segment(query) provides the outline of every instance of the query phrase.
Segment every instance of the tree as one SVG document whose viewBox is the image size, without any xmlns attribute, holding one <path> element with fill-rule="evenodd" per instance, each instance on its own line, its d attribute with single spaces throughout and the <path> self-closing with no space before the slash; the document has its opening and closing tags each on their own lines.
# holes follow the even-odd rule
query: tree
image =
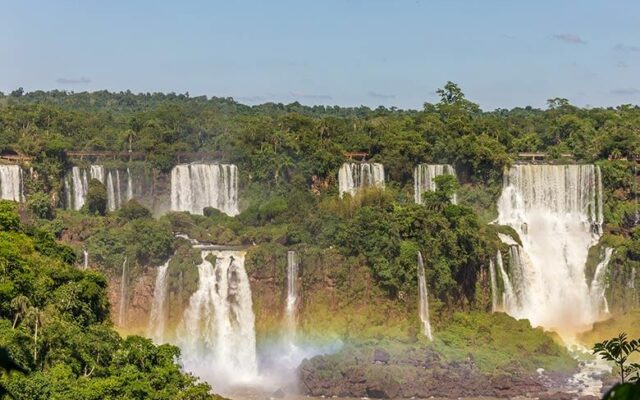
<svg viewBox="0 0 640 400">
<path fill-rule="evenodd" d="M 14 320 L 12 325 L 12 329 L 15 329 L 17 325 L 19 319 L 24 319 L 29 309 L 30 304 L 29 299 L 23 295 L 19 295 L 11 300 L 11 307 L 15 312 Z"/>
<path fill-rule="evenodd" d="M 627 335 L 621 332 L 618 336 L 594 345 L 593 350 L 594 354 L 598 355 L 605 360 L 614 362 L 619 371 L 621 383 L 625 383 L 626 378 L 635 373 L 635 376 L 631 376 L 629 380 L 634 381 L 640 381 L 640 364 L 635 363 L 627 364 L 630 355 L 636 352 L 640 352 L 640 339 L 631 340 L 627 340 Z"/>
<path fill-rule="evenodd" d="M 87 209 L 89 213 L 99 215 L 105 215 L 106 213 L 108 199 L 107 196 L 107 192 L 105 186 L 99 180 L 95 179 L 91 179 L 89 182 L 87 194 L 86 203 Z"/>
</svg>

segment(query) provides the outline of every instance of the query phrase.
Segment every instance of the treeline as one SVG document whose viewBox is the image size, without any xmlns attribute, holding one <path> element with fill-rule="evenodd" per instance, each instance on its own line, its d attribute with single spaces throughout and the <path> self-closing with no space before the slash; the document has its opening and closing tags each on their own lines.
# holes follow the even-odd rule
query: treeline
<svg viewBox="0 0 640 400">
<path fill-rule="evenodd" d="M 410 179 L 412 166 L 421 162 L 444 162 L 454 164 L 460 176 L 468 181 L 485 181 L 499 178 L 503 168 L 519 152 L 542 151 L 557 159 L 564 153 L 572 153 L 578 161 L 592 162 L 599 159 L 635 157 L 640 153 L 640 108 L 627 105 L 611 108 L 577 108 L 564 99 L 549 100 L 547 109 L 519 108 L 487 112 L 466 98 L 458 86 L 450 82 L 438 91 L 441 100 L 435 104 L 425 103 L 422 110 L 400 110 L 393 108 L 348 108 L 319 106 L 309 107 L 294 103 L 288 105 L 269 103 L 257 106 L 242 105 L 229 98 L 191 97 L 187 94 L 144 94 L 99 92 L 74 94 L 59 91 L 23 93 L 19 90 L 0 96 L 0 152 L 14 152 L 27 155 L 38 155 L 52 147 L 79 150 L 141 151 L 149 154 L 149 162 L 163 170 L 168 170 L 177 162 L 176 153 L 187 151 L 220 151 L 228 160 L 237 163 L 259 180 L 263 179 L 275 183 L 299 173 L 308 183 L 314 175 L 324 177 L 333 174 L 344 160 L 344 152 L 366 152 L 372 160 L 384 163 L 390 178 L 402 182 Z"/>
</svg>

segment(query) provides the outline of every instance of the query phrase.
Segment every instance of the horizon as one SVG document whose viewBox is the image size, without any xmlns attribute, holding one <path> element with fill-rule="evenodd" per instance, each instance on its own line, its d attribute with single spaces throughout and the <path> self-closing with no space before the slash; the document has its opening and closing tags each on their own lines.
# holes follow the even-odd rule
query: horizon
<svg viewBox="0 0 640 400">
<path fill-rule="evenodd" d="M 640 60 L 640 32 L 633 17 L 640 12 L 640 4 L 629 0 L 619 0 L 614 7 L 610 2 L 590 0 L 579 3 L 544 0 L 535 4 L 509 3 L 502 0 L 472 1 L 413 0 L 400 2 L 349 0 L 318 3 L 286 0 L 266 4 L 253 0 L 230 3 L 193 1 L 187 5 L 145 1 L 129 4 L 120 0 L 107 5 L 78 3 L 68 0 L 51 3 L 35 0 L 18 3 L 4 2 L 7 22 L 0 27 L 0 57 L 10 62 L 0 65 L 0 90 L 6 93 L 21 87 L 29 92 L 37 90 L 98 91 L 145 93 L 190 93 L 191 97 L 230 97 L 246 106 L 271 103 L 359 107 L 397 107 L 404 110 L 421 109 L 424 102 L 437 102 L 435 90 L 449 80 L 459 84 L 468 99 L 479 104 L 483 110 L 508 109 L 519 107 L 545 108 L 547 98 L 565 98 L 578 107 L 602 108 L 640 103 L 640 80 L 634 67 Z"/>
</svg>

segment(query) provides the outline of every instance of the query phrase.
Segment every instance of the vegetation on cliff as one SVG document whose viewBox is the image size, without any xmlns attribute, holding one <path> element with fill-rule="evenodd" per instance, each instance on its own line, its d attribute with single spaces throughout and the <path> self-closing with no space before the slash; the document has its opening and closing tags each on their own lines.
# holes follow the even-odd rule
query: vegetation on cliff
<svg viewBox="0 0 640 400">
<path fill-rule="evenodd" d="M 26 370 L 26 374 L 16 373 L 0 376 L 2 386 L 16 399 L 113 399 L 118 398 L 191 399 L 211 399 L 210 387 L 183 373 L 175 362 L 179 355 L 179 348 L 170 345 L 154 346 L 150 340 L 135 336 L 123 339 L 113 330 L 109 317 L 109 304 L 106 297 L 107 281 L 101 274 L 93 271 L 81 271 L 73 266 L 75 255 L 69 247 L 57 243 L 51 234 L 33 226 L 21 223 L 15 203 L 0 200 L 0 323 L 0 347 L 6 349 L 12 360 Z"/>
</svg>

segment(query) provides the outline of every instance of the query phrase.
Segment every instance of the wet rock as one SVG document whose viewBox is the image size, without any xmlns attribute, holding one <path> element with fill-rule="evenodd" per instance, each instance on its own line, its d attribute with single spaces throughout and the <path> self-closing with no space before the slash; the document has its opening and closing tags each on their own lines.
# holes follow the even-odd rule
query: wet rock
<svg viewBox="0 0 640 400">
<path fill-rule="evenodd" d="M 286 394 L 285 393 L 282 389 L 279 389 L 272 393 L 271 397 L 276 399 L 280 399 L 285 397 Z"/>
<path fill-rule="evenodd" d="M 388 364 L 390 359 L 390 357 L 389 353 L 384 350 L 380 349 L 375 349 L 374 353 L 373 362 L 376 364 Z"/>
</svg>

